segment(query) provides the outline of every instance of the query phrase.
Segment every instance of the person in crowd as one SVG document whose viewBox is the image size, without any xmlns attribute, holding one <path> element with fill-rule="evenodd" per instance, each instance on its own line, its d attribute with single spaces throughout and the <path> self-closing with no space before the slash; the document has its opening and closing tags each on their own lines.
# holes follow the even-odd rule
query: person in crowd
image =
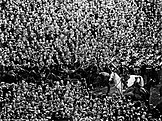
<svg viewBox="0 0 162 121">
<path fill-rule="evenodd" d="M 92 82 L 96 79 L 98 72 L 105 70 L 111 72 L 103 66 L 109 64 L 111 59 L 116 72 L 119 72 L 121 76 L 125 76 L 125 72 L 120 67 L 120 63 L 125 62 L 128 70 L 133 70 L 137 64 L 141 69 L 141 74 L 145 79 L 147 84 L 150 78 L 156 79 L 158 84 L 158 79 L 149 75 L 161 72 L 155 67 L 160 69 L 162 61 L 161 56 L 161 19 L 160 7 L 160 3 L 153 5 L 156 3 L 148 3 L 144 1 L 139 2 L 134 0 L 120 1 L 108 1 L 102 0 L 96 1 L 86 0 L 82 1 L 78 0 L 65 0 L 61 1 L 57 0 L 37 0 L 33 1 L 27 0 L 2 0 L 0 3 L 1 9 L 0 20 L 0 119 L 56 119 L 60 120 L 64 119 L 75 120 L 124 120 L 123 116 L 128 120 L 148 120 L 153 117 L 148 113 L 147 108 L 141 106 L 136 106 L 134 102 L 120 99 L 115 95 L 111 98 L 107 96 L 101 99 L 96 96 L 92 95 L 88 87 L 87 81 Z M 153 68 L 153 73 L 147 70 L 148 66 Z M 75 78 L 77 83 L 72 82 Z M 156 116 L 157 120 L 161 116 Z M 88 81 L 87 77 L 91 77 Z"/>
</svg>

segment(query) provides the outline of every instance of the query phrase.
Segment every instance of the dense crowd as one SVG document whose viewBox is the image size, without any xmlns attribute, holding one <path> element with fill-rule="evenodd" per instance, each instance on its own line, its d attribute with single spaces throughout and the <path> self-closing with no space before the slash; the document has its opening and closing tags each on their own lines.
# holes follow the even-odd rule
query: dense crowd
<svg viewBox="0 0 162 121">
<path fill-rule="evenodd" d="M 5 73 L 10 73 L 12 75 L 17 74 L 16 78 L 20 79 L 18 83 L 9 84 L 7 83 L 1 83 L 0 89 L 1 91 L 1 100 L 0 104 L 1 112 L 1 119 L 17 119 L 21 118 L 25 119 L 29 118 L 33 119 L 38 118 L 51 118 L 62 117 L 72 119 L 77 121 L 82 119 L 91 120 L 120 120 L 139 120 L 152 120 L 148 118 L 155 118 L 158 120 L 159 117 L 149 112 L 145 106 L 136 106 L 136 104 L 140 105 L 140 102 L 136 103 L 115 96 L 110 99 L 106 96 L 101 99 L 91 95 L 90 91 L 78 82 L 78 85 L 74 85 L 70 81 L 64 80 L 68 76 L 64 74 L 68 70 L 74 70 L 79 67 L 84 68 L 88 67 L 92 62 L 97 65 L 100 71 L 104 71 L 103 67 L 109 62 L 114 63 L 115 68 L 119 68 L 120 64 L 133 68 L 137 67 L 142 67 L 143 64 L 161 69 L 162 61 L 162 36 L 161 25 L 162 21 L 161 2 L 157 0 L 156 4 L 147 0 L 140 1 L 130 0 L 32 0 L 2 0 L 0 3 L 1 7 L 0 22 L 0 77 L 4 77 Z M 46 79 L 49 72 L 54 73 L 56 81 L 53 81 L 54 77 L 50 78 L 53 82 L 49 84 Z M 33 79 L 40 83 L 36 84 L 31 81 Z M 27 72 L 31 78 L 26 76 L 24 72 Z M 77 76 L 78 81 L 82 78 Z M 22 71 L 24 75 L 20 75 Z M 32 75 L 37 75 L 36 77 Z"/>
<path fill-rule="evenodd" d="M 140 3 L 140 4 L 133 0 L 127 1 L 112 1 L 114 0 L 107 1 L 103 0 L 95 1 L 87 1 L 89 0 L 81 1 L 77 0 L 71 1 L 72 0 L 67 1 L 37 0 L 33 1 L 25 0 L 21 1 L 3 0 L 1 2 L 1 27 L 0 32 L 1 60 L 1 64 L 6 65 L 20 65 L 33 64 L 41 66 L 42 65 L 48 65 L 56 63 L 63 64 L 64 66 L 73 64 L 78 58 L 86 67 L 91 61 L 92 57 L 96 58 L 98 64 L 101 65 L 113 58 L 119 63 L 123 61 L 130 65 L 140 65 L 144 60 L 148 64 L 157 65 L 161 65 L 161 18 L 161 2 L 157 5 L 146 0 Z"/>
<path fill-rule="evenodd" d="M 33 83 L 22 82 L 21 85 L 14 84 L 1 83 L 0 88 L 1 96 L 0 109 L 1 107 L 0 119 L 24 119 L 22 120 L 28 119 L 35 120 L 33 119 L 63 120 L 84 121 L 82 120 L 91 121 L 113 121 L 117 120 L 124 121 L 132 121 L 136 120 L 141 121 L 161 121 L 161 116 L 157 110 L 153 108 L 151 111 L 144 105 L 140 102 L 133 102 L 128 99 L 120 99 L 120 97 L 115 94 L 111 97 L 106 96 L 96 97 L 90 93 L 88 89 L 80 85 L 80 81 L 74 85 L 68 82 L 65 86 L 62 81 L 58 81 L 51 87 L 45 83 L 37 87 L 37 85 Z"/>
</svg>

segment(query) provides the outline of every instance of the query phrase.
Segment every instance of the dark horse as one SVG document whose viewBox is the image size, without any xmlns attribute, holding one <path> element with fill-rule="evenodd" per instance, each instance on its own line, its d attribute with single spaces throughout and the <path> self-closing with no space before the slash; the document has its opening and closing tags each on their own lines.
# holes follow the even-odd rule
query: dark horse
<svg viewBox="0 0 162 121">
<path fill-rule="evenodd" d="M 109 75 L 111 74 L 107 73 L 110 71 L 104 72 L 100 72 L 97 65 L 93 64 L 92 64 L 87 67 L 86 68 L 82 68 L 80 67 L 75 70 L 65 70 L 65 73 L 69 75 L 71 79 L 77 79 L 81 81 L 83 80 L 81 79 L 85 79 L 85 80 L 87 87 L 88 88 L 93 91 L 96 92 L 98 90 L 99 90 L 104 87 L 107 87 L 107 93 L 109 92 L 110 88 L 108 81 L 109 79 Z"/>
<path fill-rule="evenodd" d="M 162 116 L 162 84 L 159 89 L 160 97 L 161 99 L 156 106 L 156 110 L 157 108 Z"/>
<path fill-rule="evenodd" d="M 142 64 L 141 68 L 140 72 L 141 70 L 141 74 L 140 75 L 144 78 L 145 82 L 146 85 L 151 79 L 155 81 L 154 85 L 155 84 L 158 85 L 160 80 L 159 72 L 159 70 L 160 72 L 159 67 L 154 67 L 150 65 Z"/>
<path fill-rule="evenodd" d="M 102 95 L 103 93 L 104 95 L 106 90 L 106 95 L 109 93 L 110 89 L 109 80 L 111 72 L 110 68 L 108 66 L 104 68 L 107 68 L 105 69 L 101 71 L 101 70 L 99 71 L 98 67 L 95 65 L 93 65 L 89 67 L 89 70 L 87 74 L 87 78 L 85 79 L 87 79 L 87 83 L 88 85 L 92 85 L 93 89 L 93 91 L 98 93 Z"/>
<path fill-rule="evenodd" d="M 150 80 L 146 85 L 145 83 L 144 87 L 141 87 L 137 84 L 139 83 L 135 83 L 133 86 L 126 90 L 125 95 L 126 97 L 130 97 L 133 101 L 139 101 L 137 100 L 144 102 L 145 104 L 148 108 L 149 109 L 150 109 L 149 105 L 150 91 L 151 87 L 154 85 L 154 81 L 152 80 Z"/>
</svg>

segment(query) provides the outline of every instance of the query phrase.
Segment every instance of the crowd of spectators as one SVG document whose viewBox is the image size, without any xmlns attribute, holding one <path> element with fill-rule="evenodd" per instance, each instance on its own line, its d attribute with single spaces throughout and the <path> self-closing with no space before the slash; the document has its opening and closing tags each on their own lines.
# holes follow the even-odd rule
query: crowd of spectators
<svg viewBox="0 0 162 121">
<path fill-rule="evenodd" d="M 159 0 L 153 1 L 144 0 L 140 2 L 133 0 L 32 0 L 2 0 L 0 3 L 0 19 L 0 76 L 10 71 L 10 68 L 16 73 L 19 68 L 26 69 L 26 67 L 36 67 L 41 70 L 45 67 L 49 67 L 52 65 L 58 65 L 64 70 L 75 69 L 75 64 L 79 61 L 82 68 L 88 67 L 92 61 L 100 67 L 111 61 L 117 66 L 122 62 L 129 66 L 140 66 L 144 63 L 148 65 L 161 67 L 162 61 L 162 35 L 161 26 L 162 4 Z M 39 85 L 21 80 L 19 84 L 15 84 L 1 83 L 1 118 L 8 119 L 6 118 L 15 119 L 21 118 L 25 119 L 29 118 L 33 119 L 35 118 L 62 117 L 77 120 L 84 118 L 92 120 L 119 120 L 115 118 L 119 118 L 122 120 L 149 120 L 150 116 L 148 114 L 146 107 L 138 106 L 138 108 L 129 100 L 115 99 L 119 97 L 113 97 L 110 99 L 107 97 L 102 97 L 102 101 L 98 98 L 93 98 L 89 90 L 80 85 L 76 86 L 69 82 L 65 84 L 60 81 L 53 82 L 54 84 L 49 86 L 48 83 L 42 81 Z M 3 91 L 4 87 L 6 89 L 11 88 L 11 91 Z M 44 77 L 43 73 L 41 76 Z"/>
<path fill-rule="evenodd" d="M 59 120 L 86 121 L 117 121 L 115 120 L 124 121 L 132 121 L 136 120 L 141 121 L 161 121 L 161 116 L 157 110 L 152 108 L 152 111 L 148 110 L 147 107 L 140 102 L 133 102 L 129 99 L 121 99 L 115 94 L 112 95 L 112 97 L 104 96 L 97 97 L 91 94 L 89 90 L 81 85 L 79 82 L 73 85 L 69 82 L 65 85 L 64 85 L 63 81 L 58 81 L 51 87 L 45 83 L 37 87 L 37 85 L 33 83 L 28 83 L 24 81 L 20 85 L 16 84 L 0 83 L 0 99 L 1 97 L 0 106 L 1 113 L 0 114 L 0 119 L 21 119 L 25 120 L 29 119 L 31 120 L 38 119 L 55 120 Z"/>
<path fill-rule="evenodd" d="M 102 64 L 109 61 L 113 56 L 119 64 L 122 60 L 123 61 L 131 65 L 140 65 L 142 61 L 146 61 L 147 64 L 160 65 L 161 63 L 161 23 L 161 12 L 160 1 L 157 6 L 155 3 L 145 0 L 139 4 L 133 0 L 128 1 L 112 0 L 108 1 L 104 0 L 93 1 L 89 0 L 80 1 L 80 0 L 59 1 L 55 0 L 36 0 L 32 1 L 26 0 L 15 0 L 17 1 L 9 0 L 1 0 L 1 17 L 0 42 L 1 50 L 0 48 L 1 56 L 1 64 L 6 65 L 23 65 L 27 64 L 31 65 L 33 64 L 41 66 L 42 65 L 49 65 L 58 62 L 54 61 L 57 60 L 61 64 L 73 64 L 76 59 L 79 59 L 84 65 L 88 65 L 93 57 L 96 57 L 97 63 Z M 135 58 L 135 62 L 131 62 L 134 56 Z"/>
</svg>

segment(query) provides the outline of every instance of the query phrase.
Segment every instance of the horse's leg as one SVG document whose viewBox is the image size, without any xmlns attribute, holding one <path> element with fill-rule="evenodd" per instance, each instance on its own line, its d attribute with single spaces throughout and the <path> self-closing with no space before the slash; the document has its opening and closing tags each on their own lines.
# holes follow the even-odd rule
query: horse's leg
<svg viewBox="0 0 162 121">
<path fill-rule="evenodd" d="M 149 100 L 148 98 L 145 102 L 145 104 L 148 109 L 149 111 L 150 109 L 150 107 Z"/>
<path fill-rule="evenodd" d="M 120 90 L 120 89 L 116 87 L 118 92 L 122 99 L 124 97 L 123 94 L 122 90 Z"/>
<path fill-rule="evenodd" d="M 149 100 L 150 96 L 150 92 L 146 90 L 146 94 L 144 94 L 144 100 L 145 104 L 149 111 L 150 109 Z"/>
</svg>

